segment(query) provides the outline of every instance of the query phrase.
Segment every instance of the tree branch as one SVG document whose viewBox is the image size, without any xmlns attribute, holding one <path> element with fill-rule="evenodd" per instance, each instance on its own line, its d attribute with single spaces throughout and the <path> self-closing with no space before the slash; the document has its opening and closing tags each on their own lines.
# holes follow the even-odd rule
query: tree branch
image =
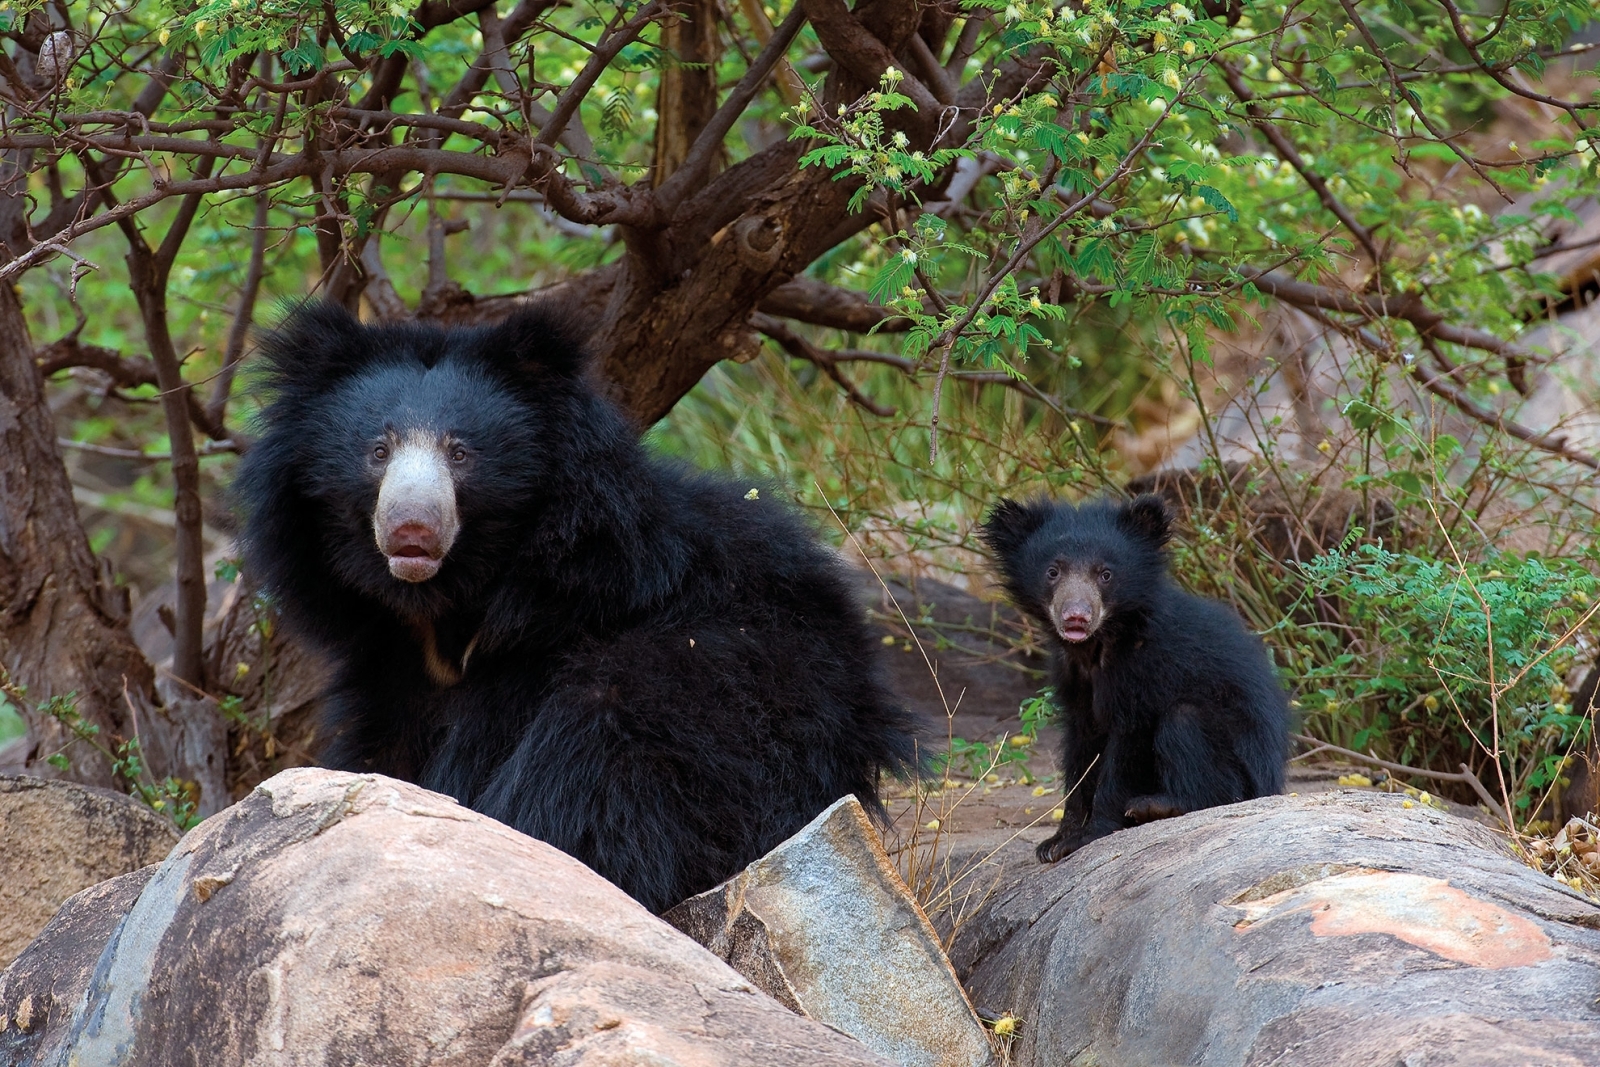
<svg viewBox="0 0 1600 1067">
<path fill-rule="evenodd" d="M 167 311 L 167 286 L 172 264 L 190 228 L 205 193 L 196 191 L 185 195 L 159 247 L 152 251 L 130 215 L 118 220 L 129 244 L 128 264 L 130 284 L 141 311 L 146 338 L 155 369 L 168 430 L 174 488 L 177 598 L 172 673 L 181 681 L 198 688 L 204 685 L 203 637 L 206 591 L 203 569 L 204 548 L 199 485 L 199 461 L 189 417 L 189 391 L 170 332 Z M 214 160 L 207 158 L 200 160 L 200 177 L 207 178 Z"/>
<path fill-rule="evenodd" d="M 1240 273 L 1255 284 L 1260 290 L 1303 309 L 1311 308 L 1360 315 L 1368 319 L 1392 318 L 1408 322 L 1421 334 L 1433 337 L 1437 340 L 1487 352 L 1525 364 L 1540 362 L 1533 354 L 1486 331 L 1445 322 L 1442 315 L 1428 308 L 1417 293 L 1372 297 L 1333 289 L 1284 277 L 1271 272 L 1262 272 L 1249 267 L 1241 267 Z"/>
<path fill-rule="evenodd" d="M 154 364 L 147 359 L 132 359 L 124 357 L 115 350 L 99 346 L 82 344 L 75 333 L 36 350 L 34 359 L 42 377 L 49 377 L 63 370 L 78 367 L 98 369 L 109 375 L 117 385 L 128 388 L 157 384 Z"/>
<path fill-rule="evenodd" d="M 910 320 L 895 316 L 888 310 L 871 302 L 859 293 L 831 285 L 806 275 L 801 275 L 775 288 L 760 303 L 759 310 L 770 315 L 857 333 L 888 333 L 903 332 L 911 327 Z"/>
<path fill-rule="evenodd" d="M 947 77 L 955 84 L 959 84 L 968 62 L 977 49 L 982 28 L 987 18 L 987 12 L 977 10 L 968 12 L 961 32 L 944 67 Z"/>
<path fill-rule="evenodd" d="M 1237 69 L 1230 63 L 1219 61 L 1218 65 L 1234 94 L 1243 104 L 1253 123 L 1273 145 L 1283 159 L 1291 165 L 1313 191 L 1325 208 L 1337 218 L 1362 246 L 1375 268 L 1381 266 L 1381 257 L 1373 235 L 1333 194 L 1324 179 L 1310 168 L 1293 144 L 1253 101 L 1254 97 Z"/>
<path fill-rule="evenodd" d="M 832 354 L 813 345 L 776 318 L 757 312 L 751 316 L 751 325 L 776 342 L 790 355 L 811 363 L 816 366 L 842 389 L 853 403 L 879 417 L 890 417 L 896 413 L 895 407 L 878 404 L 865 395 L 844 376 Z"/>
<path fill-rule="evenodd" d="M 1325 751 L 1397 774 L 1468 784 L 1491 812 L 1510 829 L 1511 825 L 1502 806 L 1494 800 L 1482 783 L 1465 764 L 1460 764 L 1460 773 L 1440 772 L 1399 764 L 1328 743 L 1299 733 L 1291 735 L 1295 740 L 1315 746 L 1306 756 Z"/>
<path fill-rule="evenodd" d="M 549 146 L 556 142 L 592 87 L 621 50 L 636 39 L 649 23 L 659 17 L 665 9 L 660 0 L 651 0 L 620 26 L 614 22 L 602 36 L 583 68 L 559 97 L 548 121 L 542 129 L 536 143 Z"/>
<path fill-rule="evenodd" d="M 895 65 L 894 58 L 882 41 L 866 29 L 842 0 L 799 0 L 823 48 L 840 66 L 865 87 L 877 86 L 885 70 Z M 918 78 L 907 75 L 898 88 L 916 104 L 916 125 L 931 132 L 944 107 Z"/>
<path fill-rule="evenodd" d="M 1556 436 L 1539 432 L 1483 407 L 1445 380 L 1451 372 L 1443 371 L 1438 375 L 1427 375 L 1417 361 L 1403 359 L 1391 345 L 1369 331 L 1353 324 L 1341 323 L 1314 306 L 1303 306 L 1301 310 L 1330 329 L 1354 338 L 1364 347 L 1388 361 L 1396 362 L 1405 367 L 1409 375 L 1425 389 L 1448 402 L 1455 409 L 1475 422 L 1524 442 L 1539 450 L 1558 456 L 1600 472 L 1600 459 L 1571 448 L 1565 436 Z"/>
</svg>

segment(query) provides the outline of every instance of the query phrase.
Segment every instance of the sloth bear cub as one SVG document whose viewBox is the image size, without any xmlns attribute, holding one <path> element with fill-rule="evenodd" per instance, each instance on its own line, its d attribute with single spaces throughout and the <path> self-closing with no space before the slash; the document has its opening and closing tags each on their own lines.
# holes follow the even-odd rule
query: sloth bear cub
<svg viewBox="0 0 1600 1067">
<path fill-rule="evenodd" d="M 1289 710 L 1263 645 L 1226 605 L 1183 592 L 1168 577 L 1164 547 L 1169 538 L 1169 517 L 1160 498 L 1145 494 L 1122 506 L 1098 501 L 1077 507 L 1041 500 L 1024 504 L 1002 499 L 984 524 L 982 536 L 997 557 L 1005 587 L 1018 606 L 1037 618 L 1057 640 L 1051 676 L 1063 739 L 1061 769 L 1068 794 L 1061 828 L 1037 849 L 1040 860 L 1053 863 L 1093 840 L 1130 825 L 1280 792 L 1288 749 Z"/>
<path fill-rule="evenodd" d="M 523 311 L 496 328 L 364 327 L 337 306 L 311 304 L 296 311 L 262 344 L 274 397 L 237 479 L 247 569 L 267 588 L 290 626 L 334 661 L 323 762 L 335 768 L 397 776 L 441 792 L 577 857 L 657 913 L 737 872 L 847 793 L 876 811 L 879 773 L 908 771 L 917 759 L 911 721 L 881 683 L 864 615 L 839 564 L 786 505 L 649 457 L 621 413 L 585 379 L 581 351 L 541 313 Z"/>
</svg>

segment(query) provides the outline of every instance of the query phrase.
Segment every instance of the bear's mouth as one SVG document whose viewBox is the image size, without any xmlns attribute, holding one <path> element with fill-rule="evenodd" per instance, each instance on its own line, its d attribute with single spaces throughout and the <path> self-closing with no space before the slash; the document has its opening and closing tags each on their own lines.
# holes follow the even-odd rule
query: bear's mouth
<svg viewBox="0 0 1600 1067">
<path fill-rule="evenodd" d="M 412 583 L 425 581 L 433 577 L 440 569 L 443 560 L 429 554 L 426 549 L 418 545 L 401 545 L 386 557 L 390 572 L 395 578 Z"/>
<path fill-rule="evenodd" d="M 1087 625 L 1072 622 L 1063 624 L 1058 630 L 1059 636 L 1065 641 L 1072 643 L 1081 643 L 1089 639 L 1091 632 Z"/>
</svg>

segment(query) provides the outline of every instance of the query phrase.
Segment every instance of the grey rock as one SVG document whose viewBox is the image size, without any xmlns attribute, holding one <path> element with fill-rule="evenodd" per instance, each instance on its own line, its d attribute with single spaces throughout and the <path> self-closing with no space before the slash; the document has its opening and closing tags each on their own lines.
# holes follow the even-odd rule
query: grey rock
<svg viewBox="0 0 1600 1067">
<path fill-rule="evenodd" d="M 99 961 L 100 949 L 108 942 L 159 867 L 152 865 L 98 884 L 72 896 L 60 909 L 36 939 L 0 977 L 0 1035 L 0 1064 L 12 1065 L 27 1062 L 50 1029 L 50 1020 L 66 1017 L 84 997 Z"/>
<path fill-rule="evenodd" d="M 1250 801 L 1116 833 L 1047 868 L 1032 859 L 1030 842 L 1019 841 L 991 860 L 998 886 L 986 904 L 955 933 L 950 954 L 975 1003 L 1022 1020 L 1010 1054 L 1016 1067 L 1190 1064 L 1206 1067 L 1349 1067 L 1409 1063 L 1448 1067 L 1530 1064 L 1589 1067 L 1600 1062 L 1600 906 L 1518 862 L 1489 829 L 1394 795 L 1347 791 Z"/>
<path fill-rule="evenodd" d="M 129 1067 L 160 1064 L 317 1065 L 337 1063 L 437 1067 L 612 1065 L 886 1067 L 858 1042 L 784 1010 L 717 959 L 572 858 L 443 797 L 392 779 L 306 768 L 283 772 L 189 833 L 128 904 L 133 882 L 113 883 L 77 899 L 0 979 L 0 1061 L 11 1067 Z"/>
<path fill-rule="evenodd" d="M 69 897 L 88 887 L 164 859 L 180 837 L 173 823 L 129 796 L 68 782 L 25 776 L 0 776 L 0 967 L 12 962 Z"/>
<path fill-rule="evenodd" d="M 988 1037 L 965 995 L 930 923 L 906 888 L 858 800 L 848 796 L 834 804 L 794 836 L 724 884 L 680 904 L 664 916 L 791 1010 L 830 1025 L 903 1067 L 971 1067 L 993 1061 Z"/>
</svg>

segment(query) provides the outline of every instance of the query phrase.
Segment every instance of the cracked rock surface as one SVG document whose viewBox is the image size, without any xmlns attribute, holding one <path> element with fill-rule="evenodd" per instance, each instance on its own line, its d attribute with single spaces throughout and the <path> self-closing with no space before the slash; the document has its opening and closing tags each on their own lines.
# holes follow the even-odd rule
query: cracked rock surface
<svg viewBox="0 0 1600 1067">
<path fill-rule="evenodd" d="M 483 1065 L 838 1065 L 886 1064 L 850 1038 L 795 1015 L 577 861 L 437 794 L 391 779 L 305 768 L 283 772 L 187 835 L 161 866 L 103 884 L 75 897 L 0 980 L 0 1061 L 9 1065 L 290 1064 Z"/>
<path fill-rule="evenodd" d="M 1051 867 L 1040 867 L 1025 839 L 974 855 L 972 878 L 993 891 L 954 937 L 950 955 L 975 1005 L 1021 1019 L 1010 1054 L 1015 1067 L 1189 1064 L 1199 1067 L 1424 1067 L 1498 1067 L 1515 1064 L 1586 1067 L 1600 1063 L 1600 907 L 1510 856 L 1504 839 L 1480 825 L 1394 795 L 1347 791 L 1296 797 L 1278 796 L 1217 808 L 1112 834 Z"/>
</svg>

